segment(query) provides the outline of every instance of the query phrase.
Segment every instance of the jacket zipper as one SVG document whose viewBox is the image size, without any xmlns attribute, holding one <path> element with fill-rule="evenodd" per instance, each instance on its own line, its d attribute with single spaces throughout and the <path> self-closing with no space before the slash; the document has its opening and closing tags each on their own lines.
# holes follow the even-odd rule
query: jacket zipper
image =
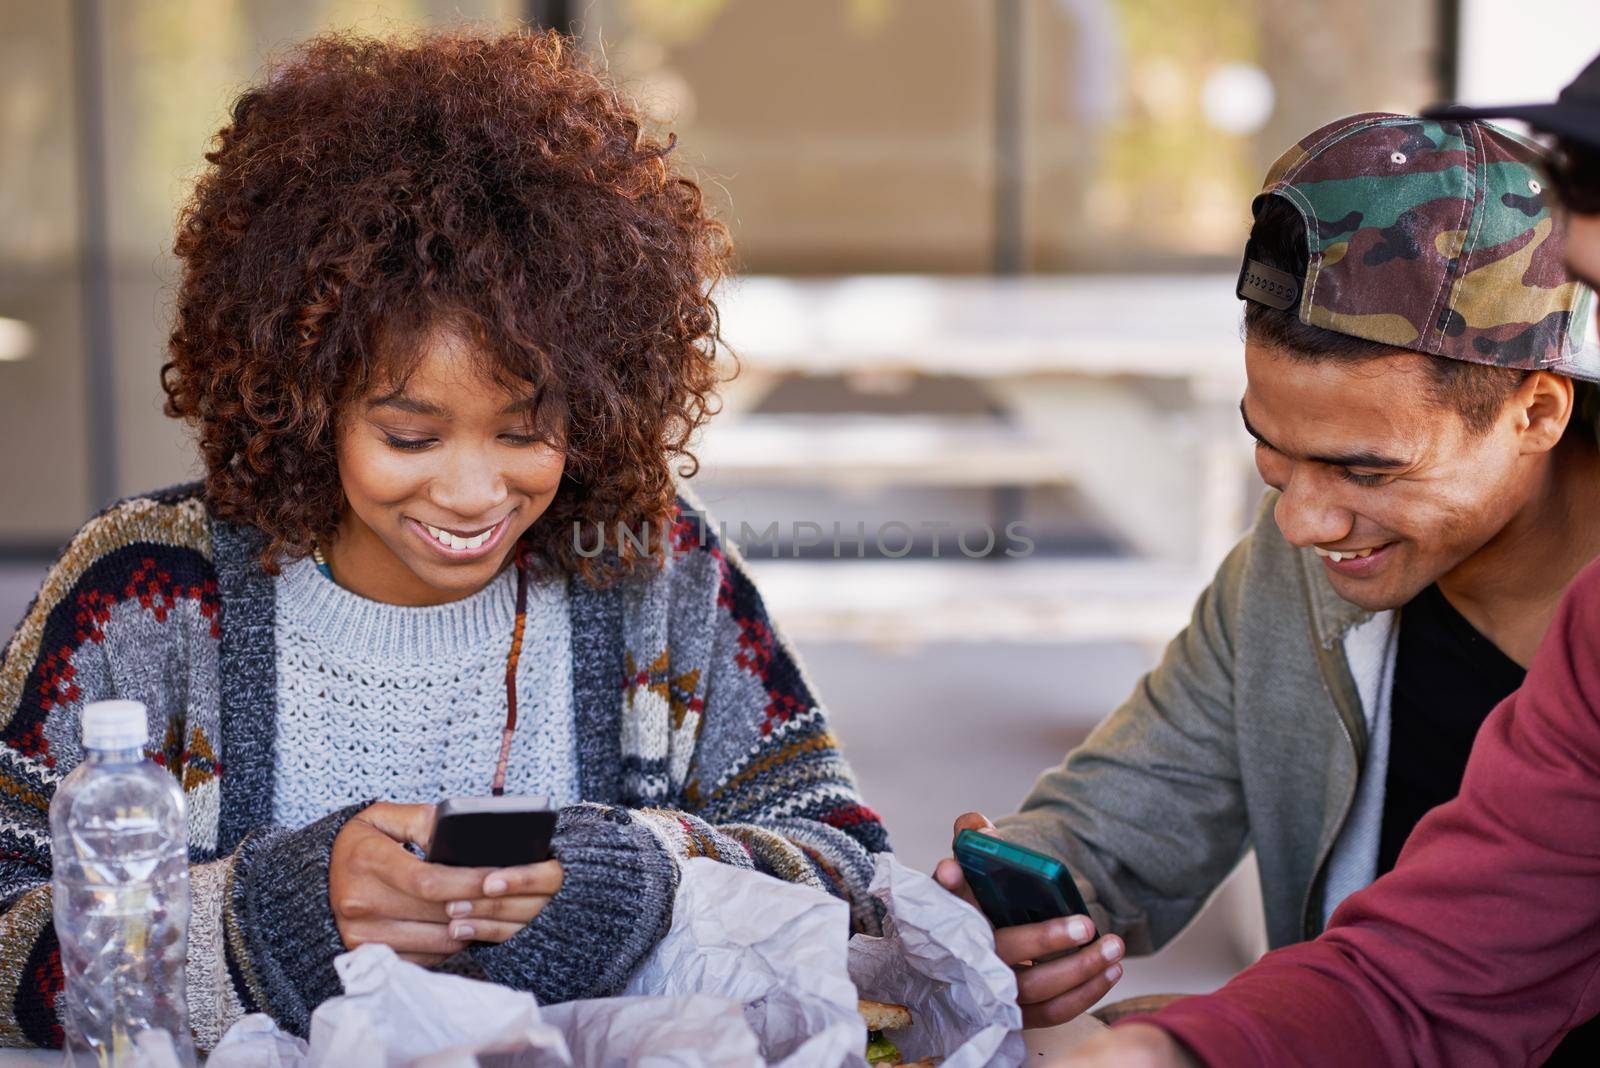
<svg viewBox="0 0 1600 1068">
<path fill-rule="evenodd" d="M 1335 827 L 1343 829 L 1358 791 L 1366 743 L 1366 724 L 1359 707 L 1359 695 L 1354 710 L 1350 706 L 1350 696 L 1355 690 L 1355 683 L 1350 674 L 1342 637 L 1330 648 L 1322 645 L 1322 637 L 1318 632 L 1309 578 L 1303 559 L 1301 573 L 1308 611 L 1308 620 L 1314 652 L 1325 691 L 1335 706 L 1342 731 L 1354 758 L 1357 781 L 1347 794 Z M 1302 905 L 1301 920 L 1302 937 L 1308 940 L 1316 937 L 1320 930 L 1320 919 L 1314 923 L 1311 913 L 1328 861 L 1339 836 L 1337 829 L 1330 840 L 1320 848 Z M 1359 736 L 1353 727 L 1353 723 L 1360 726 Z"/>
</svg>

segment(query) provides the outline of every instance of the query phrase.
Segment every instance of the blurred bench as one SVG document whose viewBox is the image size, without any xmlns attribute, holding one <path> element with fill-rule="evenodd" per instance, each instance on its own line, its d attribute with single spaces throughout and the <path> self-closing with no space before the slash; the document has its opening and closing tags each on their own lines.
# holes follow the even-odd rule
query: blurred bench
<svg viewBox="0 0 1600 1068">
<path fill-rule="evenodd" d="M 915 560 L 764 560 L 755 554 L 749 563 L 758 573 L 764 598 L 785 632 L 800 640 L 856 641 L 891 646 L 929 642 L 977 640 L 1030 643 L 1124 640 L 1159 648 L 1186 622 L 1195 598 L 1209 577 L 1193 568 L 1148 561 L 1031 560 L 1027 562 Z"/>
<path fill-rule="evenodd" d="M 725 391 L 725 409 L 699 443 L 705 482 L 719 498 L 758 488 L 791 491 L 813 486 L 859 494 L 906 487 L 1068 489 L 1133 557 L 1128 560 L 927 561 L 752 561 L 780 619 L 795 635 L 910 640 L 958 637 L 1050 641 L 1092 638 L 1163 642 L 1185 621 L 1194 595 L 1243 527 L 1251 491 L 1250 451 L 1236 412 L 1244 371 L 1231 277 L 1157 276 L 739 278 L 719 294 L 724 333 L 742 369 Z M 993 418 L 922 411 L 903 415 L 765 412 L 761 404 L 788 379 L 839 375 L 885 394 L 922 375 L 969 380 L 998 410 Z"/>
</svg>

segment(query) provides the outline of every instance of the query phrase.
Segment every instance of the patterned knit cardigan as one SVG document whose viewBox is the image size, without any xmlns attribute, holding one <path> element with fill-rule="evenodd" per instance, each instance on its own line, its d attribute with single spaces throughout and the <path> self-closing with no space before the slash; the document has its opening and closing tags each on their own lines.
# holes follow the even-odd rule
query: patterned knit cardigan
<svg viewBox="0 0 1600 1068">
<path fill-rule="evenodd" d="M 333 838 L 358 804 L 297 830 L 271 826 L 275 732 L 274 585 L 257 562 L 262 535 L 210 516 L 195 485 L 126 500 L 87 523 L 56 561 L 0 663 L 0 1045 L 60 1045 L 61 957 L 52 924 L 47 810 L 54 788 L 80 760 L 78 716 L 85 702 L 114 696 L 142 700 L 151 712 L 152 757 L 179 777 L 187 799 L 192 910 L 187 973 L 192 1026 L 204 1049 L 243 1013 L 263 1010 L 288 1029 L 305 1034 L 313 1007 L 340 989 L 331 961 L 343 950 L 328 900 L 327 864 Z M 652 576 L 597 591 L 577 579 L 569 583 L 581 803 L 562 812 L 553 848 L 564 867 L 564 886 L 535 920 L 501 946 L 479 946 L 455 963 L 550 1002 L 614 993 L 669 925 L 679 858 L 701 855 L 815 886 L 849 899 L 856 928 L 874 930 L 877 916 L 865 893 L 875 853 L 889 848 L 881 822 L 862 802 L 795 655 L 775 631 L 741 562 L 719 544 L 704 516 L 681 499 L 672 558 Z"/>
</svg>

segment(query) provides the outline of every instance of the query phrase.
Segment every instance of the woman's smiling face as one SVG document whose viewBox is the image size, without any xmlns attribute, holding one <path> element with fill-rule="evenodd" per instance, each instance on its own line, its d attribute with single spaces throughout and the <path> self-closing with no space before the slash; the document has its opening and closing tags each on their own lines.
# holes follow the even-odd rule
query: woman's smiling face
<svg viewBox="0 0 1600 1068">
<path fill-rule="evenodd" d="M 404 381 L 382 381 L 345 408 L 338 430 L 337 459 L 346 505 L 327 558 L 339 583 L 368 598 L 396 604 L 425 605 L 457 600 L 483 588 L 506 566 L 519 539 L 547 508 L 560 487 L 566 455 L 536 423 L 536 395 L 512 393 L 485 371 L 487 362 L 461 332 L 441 327 L 421 335 L 419 358 Z"/>
</svg>

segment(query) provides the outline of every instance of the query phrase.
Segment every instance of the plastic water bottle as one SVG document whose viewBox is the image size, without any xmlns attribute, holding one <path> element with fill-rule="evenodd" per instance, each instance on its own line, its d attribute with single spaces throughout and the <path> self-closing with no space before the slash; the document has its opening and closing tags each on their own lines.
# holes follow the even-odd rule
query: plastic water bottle
<svg viewBox="0 0 1600 1068">
<path fill-rule="evenodd" d="M 143 757 L 147 734 L 145 707 L 136 701 L 91 702 L 81 716 L 85 761 L 58 786 L 50 807 L 53 862 L 53 910 L 65 984 L 62 1016 L 70 1065 L 127 1068 L 188 1068 L 195 1063 L 185 991 L 186 938 L 190 907 L 184 799 L 174 775 Z"/>
</svg>

